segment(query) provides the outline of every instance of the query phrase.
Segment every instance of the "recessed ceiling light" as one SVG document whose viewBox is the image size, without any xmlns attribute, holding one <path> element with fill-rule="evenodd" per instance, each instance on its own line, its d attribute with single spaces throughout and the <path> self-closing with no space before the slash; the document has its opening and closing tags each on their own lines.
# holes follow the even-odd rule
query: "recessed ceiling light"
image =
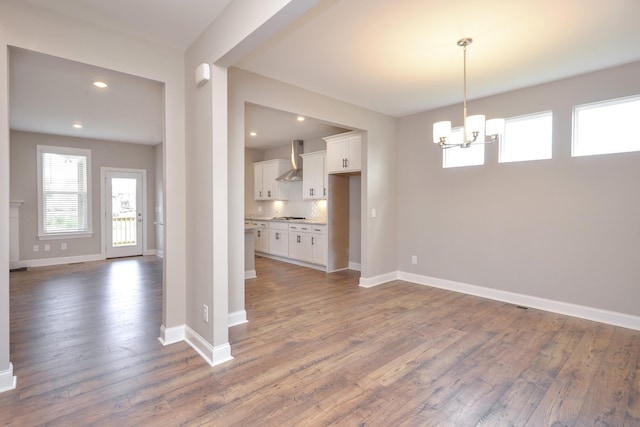
<svg viewBox="0 0 640 427">
<path fill-rule="evenodd" d="M 108 86 L 105 82 L 101 81 L 94 81 L 93 84 L 95 86 L 102 89 L 107 88 Z"/>
<path fill-rule="evenodd" d="M 77 123 L 73 124 L 73 126 L 74 128 L 79 129 L 83 128 L 83 125 L 78 123 Z"/>
<path fill-rule="evenodd" d="M 297 119 L 297 121 L 301 122 L 305 120 L 305 117 L 301 116 L 298 116 Z"/>
<path fill-rule="evenodd" d="M 250 132 L 249 135 L 255 137 L 253 136 L 257 136 L 257 133 L 255 132 Z"/>
</svg>

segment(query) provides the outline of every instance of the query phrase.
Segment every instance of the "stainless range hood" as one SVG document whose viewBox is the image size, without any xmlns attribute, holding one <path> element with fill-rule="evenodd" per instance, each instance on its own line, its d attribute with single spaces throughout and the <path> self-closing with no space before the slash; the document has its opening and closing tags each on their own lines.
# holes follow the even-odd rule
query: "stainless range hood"
<svg viewBox="0 0 640 427">
<path fill-rule="evenodd" d="M 278 181 L 289 182 L 298 181 L 302 181 L 303 177 L 302 164 L 303 160 L 301 156 L 299 155 L 303 153 L 303 140 L 293 140 L 291 146 L 291 163 L 292 169 L 288 171 L 275 179 Z"/>
</svg>

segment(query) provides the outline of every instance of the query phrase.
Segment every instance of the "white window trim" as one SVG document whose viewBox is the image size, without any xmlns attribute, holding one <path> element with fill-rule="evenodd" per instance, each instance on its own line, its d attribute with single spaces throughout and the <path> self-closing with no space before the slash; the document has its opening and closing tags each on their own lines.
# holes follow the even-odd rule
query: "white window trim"
<svg viewBox="0 0 640 427">
<path fill-rule="evenodd" d="M 37 145 L 37 195 L 38 217 L 38 240 L 45 240 L 87 238 L 93 236 L 92 219 L 92 201 L 91 166 L 91 150 L 87 149 L 41 145 Z M 43 197 L 42 174 L 42 153 L 50 153 L 76 155 L 81 155 L 87 157 L 87 231 L 77 232 L 45 233 L 43 225 Z"/>
<path fill-rule="evenodd" d="M 553 110 L 547 110 L 534 113 L 521 115 L 512 117 L 508 117 L 505 121 L 505 133 L 504 138 L 499 143 L 498 163 L 514 163 L 528 161 L 548 160 L 553 158 Z M 539 117 L 550 117 L 551 121 L 551 134 L 550 139 L 551 149 L 551 153 L 549 157 L 541 158 L 535 158 L 512 160 L 503 160 L 503 156 L 505 155 L 506 145 L 508 133 L 506 131 L 506 126 L 509 121 L 513 122 L 518 121 L 538 118 Z"/>
</svg>

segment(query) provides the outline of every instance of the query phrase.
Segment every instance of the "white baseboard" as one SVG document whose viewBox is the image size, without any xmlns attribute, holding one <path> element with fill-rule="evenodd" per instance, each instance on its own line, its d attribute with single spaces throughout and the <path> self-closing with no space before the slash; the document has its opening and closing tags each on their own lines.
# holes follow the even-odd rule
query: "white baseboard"
<svg viewBox="0 0 640 427">
<path fill-rule="evenodd" d="M 177 327 L 166 328 L 163 324 L 160 329 L 160 337 L 158 338 L 164 347 L 165 346 L 180 342 L 185 340 L 185 331 L 186 325 L 177 326 Z"/>
<path fill-rule="evenodd" d="M 398 279 L 398 272 L 391 272 L 382 275 L 376 276 L 370 278 L 366 278 L 360 277 L 359 286 L 365 288 L 369 288 L 383 284 Z"/>
<path fill-rule="evenodd" d="M 361 271 L 361 263 L 357 263 L 349 261 L 348 267 L 350 270 Z"/>
<path fill-rule="evenodd" d="M 246 279 L 244 280 L 257 278 L 257 274 L 255 269 L 253 270 L 249 270 L 245 271 L 245 276 L 243 277 Z"/>
<path fill-rule="evenodd" d="M 156 249 L 147 249 L 143 251 L 143 255 L 146 256 L 155 256 L 157 253 Z"/>
<path fill-rule="evenodd" d="M 229 343 L 214 347 L 187 325 L 185 328 L 185 341 L 205 359 L 210 366 L 215 366 L 234 359 L 231 355 L 231 348 Z"/>
<path fill-rule="evenodd" d="M 17 378 L 13 374 L 13 366 L 10 362 L 8 370 L 0 371 L 0 393 L 3 392 L 12 390 L 16 388 L 17 382 Z"/>
<path fill-rule="evenodd" d="M 246 323 L 248 323 L 247 316 L 247 314 L 245 310 L 240 310 L 242 311 L 238 311 L 231 313 L 228 314 L 228 326 L 231 327 Z"/>
<path fill-rule="evenodd" d="M 155 255 L 158 257 L 163 258 L 164 256 L 164 251 L 159 249 L 156 249 L 156 251 Z"/>
<path fill-rule="evenodd" d="M 584 306 L 516 293 L 457 282 L 448 280 L 402 272 L 397 272 L 397 279 L 422 285 L 434 287 L 509 303 L 556 313 L 636 330 L 640 330 L 640 317 L 591 307 Z"/>
<path fill-rule="evenodd" d="M 11 270 L 16 269 L 27 267 L 22 261 L 10 261 L 9 265 L 9 269 Z"/>
<path fill-rule="evenodd" d="M 22 267 L 37 267 L 48 266 L 77 263 L 103 260 L 106 258 L 101 254 L 94 254 L 90 255 L 87 255 L 64 257 L 47 258 L 27 260 L 23 260 L 19 261 Z"/>
</svg>

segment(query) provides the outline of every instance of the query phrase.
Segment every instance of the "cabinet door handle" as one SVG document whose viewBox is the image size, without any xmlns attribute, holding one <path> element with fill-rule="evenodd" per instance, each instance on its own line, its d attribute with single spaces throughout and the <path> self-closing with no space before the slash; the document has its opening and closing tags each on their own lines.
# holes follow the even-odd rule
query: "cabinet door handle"
<svg viewBox="0 0 640 427">
<path fill-rule="evenodd" d="M 326 196 L 327 190 L 326 192 L 326 188 L 324 188 L 323 191 L 323 196 Z"/>
<path fill-rule="evenodd" d="M 348 168 L 348 159 L 349 158 L 345 159 L 345 168 Z"/>
<path fill-rule="evenodd" d="M 260 190 L 259 193 L 259 197 L 262 198 L 263 197 L 262 194 L 262 190 Z"/>
<path fill-rule="evenodd" d="M 275 236 L 276 240 L 279 240 L 279 233 L 275 233 Z"/>
<path fill-rule="evenodd" d="M 257 232 L 257 236 L 260 237 L 261 237 L 261 232 L 259 229 Z"/>
<path fill-rule="evenodd" d="M 311 244 L 314 245 L 315 244 L 314 241 L 314 237 L 312 237 L 311 240 Z"/>
<path fill-rule="evenodd" d="M 272 191 L 268 190 L 268 197 L 271 198 L 271 192 Z"/>
<path fill-rule="evenodd" d="M 300 237 L 298 234 L 297 239 L 297 243 L 300 243 L 301 242 Z"/>
</svg>

